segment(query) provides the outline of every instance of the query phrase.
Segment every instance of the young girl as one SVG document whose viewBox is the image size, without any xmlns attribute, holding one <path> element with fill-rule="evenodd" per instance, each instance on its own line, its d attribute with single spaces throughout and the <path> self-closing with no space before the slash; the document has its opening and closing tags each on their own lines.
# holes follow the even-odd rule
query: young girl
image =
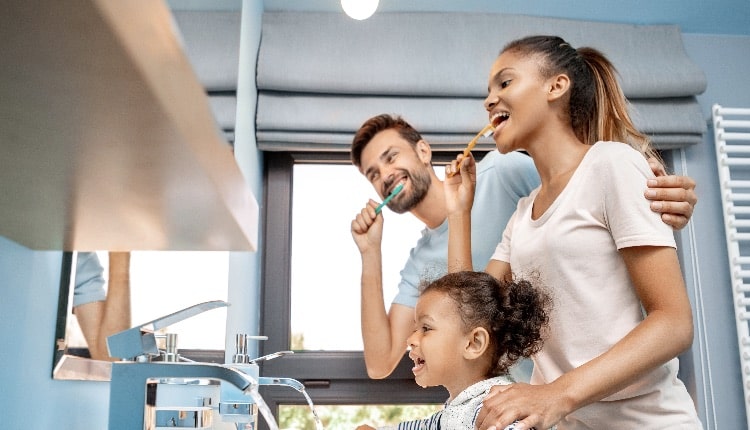
<svg viewBox="0 0 750 430">
<path fill-rule="evenodd" d="M 427 285 L 421 293 L 415 308 L 415 330 L 407 341 L 410 347 L 410 357 L 415 363 L 413 371 L 417 383 L 423 387 L 443 385 L 448 391 L 449 397 L 444 409 L 425 419 L 401 423 L 394 427 L 380 427 L 380 429 L 412 429 L 427 430 L 434 429 L 469 430 L 475 428 L 475 421 L 483 399 L 493 385 L 508 385 L 513 382 L 508 375 L 508 369 L 521 358 L 532 356 L 541 346 L 551 301 L 545 293 L 526 281 L 501 282 L 486 273 L 465 271 L 446 275 Z M 357 429 L 373 429 L 368 426 L 361 426 Z M 516 429 L 512 424 L 506 430 Z"/>
<path fill-rule="evenodd" d="M 535 36 L 514 41 L 505 47 L 491 69 L 485 106 L 494 127 L 494 140 L 501 153 L 525 149 L 533 159 L 542 184 L 526 198 L 520 200 L 486 271 L 499 279 L 536 274 L 554 296 L 555 310 L 550 317 L 550 334 L 540 352 L 535 355 L 531 384 L 515 384 L 497 389 L 487 397 L 479 417 L 479 429 L 500 428 L 518 419 L 517 429 L 546 428 L 556 423 L 559 429 L 701 428 L 692 400 L 682 382 L 677 379 L 678 355 L 690 346 L 693 334 L 692 315 L 675 248 L 673 233 L 642 200 L 647 179 L 653 177 L 645 158 L 654 154 L 647 138 L 636 130 L 629 117 L 626 100 L 618 84 L 613 66 L 600 52 L 589 48 L 575 49 L 559 37 Z M 460 156 L 446 168 L 446 202 L 450 216 L 449 261 L 453 270 L 471 270 L 470 213 L 473 196 L 473 158 Z"/>
</svg>

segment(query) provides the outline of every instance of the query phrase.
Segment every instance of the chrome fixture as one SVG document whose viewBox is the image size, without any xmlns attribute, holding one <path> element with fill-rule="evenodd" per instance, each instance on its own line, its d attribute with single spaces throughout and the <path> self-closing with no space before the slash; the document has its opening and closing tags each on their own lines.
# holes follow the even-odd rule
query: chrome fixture
<svg viewBox="0 0 750 430">
<path fill-rule="evenodd" d="M 201 379 L 227 382 L 243 393 L 257 401 L 260 397 L 257 393 L 258 381 L 250 375 L 231 367 L 212 363 L 145 362 L 117 362 L 112 365 L 110 392 L 109 430 L 144 430 L 154 428 L 156 418 L 153 414 L 145 412 L 151 407 L 155 407 L 157 385 L 161 380 L 192 379 Z M 277 429 L 278 425 L 274 422 L 268 425 L 273 429 Z"/>
<path fill-rule="evenodd" d="M 107 343 L 109 355 L 114 358 L 118 358 L 123 360 L 148 361 L 151 356 L 159 355 L 159 350 L 156 343 L 156 336 L 154 332 L 191 317 L 212 309 L 228 306 L 226 302 L 217 300 L 198 304 L 159 318 L 152 321 L 112 335 L 107 338 Z"/>
<path fill-rule="evenodd" d="M 273 359 L 294 352 L 282 351 L 251 359 L 247 353 L 247 342 L 251 339 L 266 339 L 262 336 L 236 335 L 235 341 L 236 351 L 232 363 L 222 364 L 193 362 L 180 357 L 177 351 L 177 336 L 166 334 L 167 346 L 162 362 L 150 360 L 161 355 L 156 343 L 154 331 L 205 311 L 227 305 L 224 301 L 202 303 L 108 337 L 107 342 L 111 356 L 128 360 L 111 363 L 109 430 L 149 430 L 166 427 L 196 428 L 207 429 L 212 428 L 213 413 L 217 408 L 222 421 L 235 423 L 237 429 L 256 429 L 260 412 L 271 430 L 279 430 L 273 415 L 258 391 L 259 385 L 278 385 L 291 387 L 304 395 L 312 411 L 318 429 L 323 429 L 311 400 L 302 383 L 294 379 L 275 377 L 260 377 L 257 362 Z M 193 393 L 192 388 L 207 389 L 189 400 L 194 404 L 184 404 L 185 393 Z M 178 401 L 171 398 L 175 392 L 180 393 Z"/>
</svg>

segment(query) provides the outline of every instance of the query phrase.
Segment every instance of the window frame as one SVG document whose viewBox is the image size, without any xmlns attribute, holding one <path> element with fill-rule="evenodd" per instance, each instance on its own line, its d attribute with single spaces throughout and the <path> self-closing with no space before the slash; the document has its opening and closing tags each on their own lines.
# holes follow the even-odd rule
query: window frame
<svg viewBox="0 0 750 430">
<path fill-rule="evenodd" d="M 260 344 L 261 355 L 289 349 L 291 337 L 291 270 L 293 171 L 295 164 L 314 163 L 350 164 L 349 153 L 265 152 L 264 157 L 264 188 L 261 290 L 261 307 L 260 332 L 269 337 Z M 448 393 L 443 387 L 421 388 L 415 382 L 411 370 L 413 363 L 406 353 L 390 376 L 379 380 L 368 378 L 362 351 L 305 351 L 260 363 L 262 375 L 294 378 L 303 383 L 314 404 L 441 404 L 447 399 Z M 300 393 L 286 387 L 266 387 L 261 387 L 261 394 L 274 415 L 278 418 L 279 404 L 306 405 L 306 400 Z M 450 160 L 447 155 L 432 154 L 436 164 Z M 266 423 L 260 419 L 259 429 L 268 429 Z"/>
</svg>

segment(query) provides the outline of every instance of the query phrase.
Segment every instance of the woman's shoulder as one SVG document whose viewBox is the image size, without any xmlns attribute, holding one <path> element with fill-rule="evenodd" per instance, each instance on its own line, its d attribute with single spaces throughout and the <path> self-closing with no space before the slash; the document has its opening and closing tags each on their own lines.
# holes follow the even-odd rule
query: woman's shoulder
<svg viewBox="0 0 750 430">
<path fill-rule="evenodd" d="M 588 152 L 586 158 L 590 164 L 596 168 L 601 169 L 617 168 L 626 164 L 633 164 L 647 166 L 646 157 L 640 152 L 628 144 L 620 142 L 606 141 L 598 141 Z"/>
<path fill-rule="evenodd" d="M 624 156 L 628 157 L 633 156 L 638 156 L 642 157 L 642 154 L 636 149 L 627 143 L 612 141 L 599 141 L 594 144 L 591 152 L 602 158 L 608 157 L 609 158 Z"/>
<path fill-rule="evenodd" d="M 634 147 L 628 144 L 623 142 L 611 141 L 598 141 L 592 146 L 599 152 L 605 154 L 627 154 L 631 153 L 640 154 Z"/>
</svg>

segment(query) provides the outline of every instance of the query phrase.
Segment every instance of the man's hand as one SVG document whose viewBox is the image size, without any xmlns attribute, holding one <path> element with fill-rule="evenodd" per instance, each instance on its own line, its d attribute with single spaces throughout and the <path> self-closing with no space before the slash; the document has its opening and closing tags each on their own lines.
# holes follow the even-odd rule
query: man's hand
<svg viewBox="0 0 750 430">
<path fill-rule="evenodd" d="M 382 238 L 383 216 L 376 213 L 375 210 L 378 205 L 374 200 L 370 199 L 366 206 L 355 217 L 351 223 L 351 232 L 354 240 L 359 249 L 360 253 L 364 254 L 371 249 L 380 249 Z"/>
<path fill-rule="evenodd" d="M 663 222 L 678 230 L 684 228 L 690 220 L 698 200 L 695 190 L 696 184 L 694 180 L 687 176 L 666 175 L 664 168 L 657 160 L 650 158 L 648 162 L 656 177 L 647 181 L 648 188 L 645 192 L 645 198 L 651 201 L 651 209 L 655 212 L 660 213 Z"/>
</svg>

